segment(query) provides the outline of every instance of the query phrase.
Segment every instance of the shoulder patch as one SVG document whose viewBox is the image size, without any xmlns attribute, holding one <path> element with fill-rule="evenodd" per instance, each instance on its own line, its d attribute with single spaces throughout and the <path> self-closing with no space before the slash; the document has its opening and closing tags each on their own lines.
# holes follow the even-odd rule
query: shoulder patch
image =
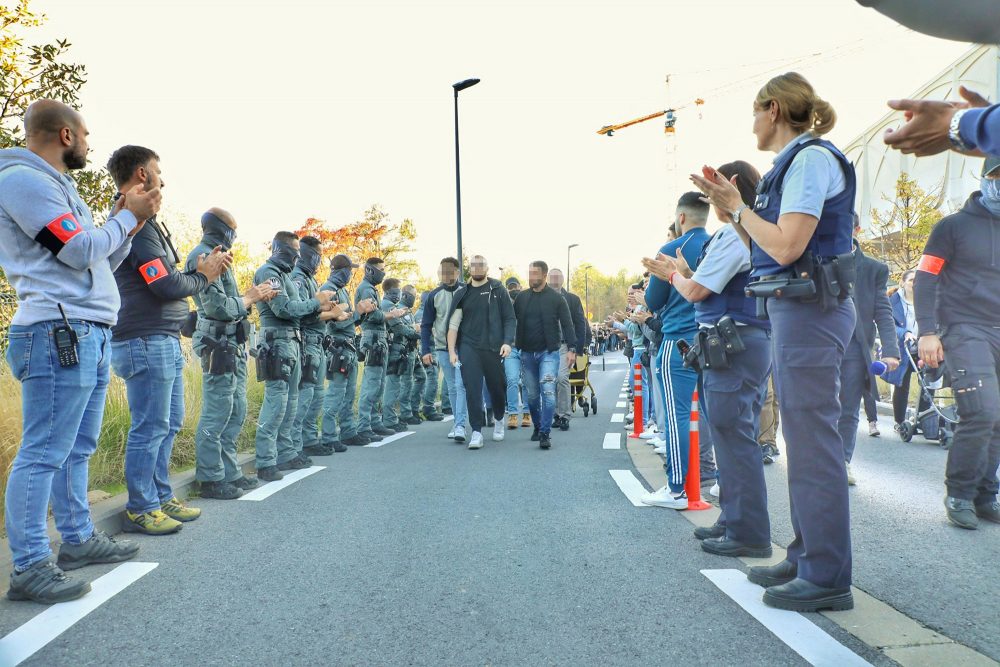
<svg viewBox="0 0 1000 667">
<path fill-rule="evenodd" d="M 138 270 L 141 276 L 147 285 L 151 284 L 168 275 L 168 271 L 161 258 L 157 258 L 140 266 Z"/>
</svg>

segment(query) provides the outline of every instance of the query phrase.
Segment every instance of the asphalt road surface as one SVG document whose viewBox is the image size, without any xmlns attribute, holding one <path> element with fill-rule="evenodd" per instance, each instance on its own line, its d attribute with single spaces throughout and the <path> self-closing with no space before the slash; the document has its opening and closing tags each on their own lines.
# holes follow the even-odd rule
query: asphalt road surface
<svg viewBox="0 0 1000 667">
<path fill-rule="evenodd" d="M 174 536 L 142 538 L 138 562 L 159 564 L 32 653 L 22 665 L 645 665 L 796 665 L 809 663 L 702 574 L 701 570 L 746 569 L 740 562 L 703 553 L 691 534 L 692 524 L 674 510 L 633 507 L 608 472 L 632 469 L 626 449 L 603 449 L 605 434 L 622 432 L 621 424 L 609 422 L 627 369 L 597 361 L 591 377 L 601 402 L 600 414 L 585 419 L 578 411 L 569 432 L 554 432 L 552 449 L 544 452 L 529 440 L 530 429 L 511 430 L 500 444 L 487 437 L 484 449 L 473 452 L 446 439 L 449 423 L 424 423 L 407 436 L 378 448 L 360 448 L 314 461 L 324 468 L 258 502 L 193 500 L 205 513 Z M 853 491 L 856 585 L 912 617 L 992 657 L 999 657 L 996 556 L 1000 551 L 1000 525 L 966 533 L 946 525 L 941 499 L 944 452 L 929 444 L 904 444 L 888 432 L 880 439 L 861 438 L 854 467 L 860 483 Z M 38 638 L 54 624 L 42 605 L 0 601 L 0 638 L 22 627 Z M 806 619 L 831 643 L 877 666 L 894 663 L 822 616 L 780 613 Z M 782 458 L 768 469 L 775 542 L 786 545 L 791 537 Z M 115 570 L 115 566 L 95 566 L 76 571 L 92 580 Z"/>
</svg>

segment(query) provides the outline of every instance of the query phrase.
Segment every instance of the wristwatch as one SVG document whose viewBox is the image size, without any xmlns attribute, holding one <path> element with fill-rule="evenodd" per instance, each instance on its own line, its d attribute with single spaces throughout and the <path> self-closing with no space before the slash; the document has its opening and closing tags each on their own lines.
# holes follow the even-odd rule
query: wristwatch
<svg viewBox="0 0 1000 667">
<path fill-rule="evenodd" d="M 734 225 L 739 225 L 741 221 L 741 216 L 743 211 L 751 208 L 748 204 L 743 204 L 731 214 L 732 219 Z"/>
<path fill-rule="evenodd" d="M 954 149 L 960 152 L 968 152 L 973 148 L 962 140 L 960 133 L 960 122 L 962 117 L 969 109 L 960 109 L 954 113 L 949 125 L 948 137 Z"/>
</svg>

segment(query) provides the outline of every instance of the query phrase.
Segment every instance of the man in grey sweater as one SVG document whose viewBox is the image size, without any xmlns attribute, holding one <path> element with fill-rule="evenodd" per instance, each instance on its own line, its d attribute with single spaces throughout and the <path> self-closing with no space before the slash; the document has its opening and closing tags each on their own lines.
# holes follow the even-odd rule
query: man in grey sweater
<svg viewBox="0 0 1000 667">
<path fill-rule="evenodd" d="M 66 105 L 53 100 L 38 100 L 29 107 L 24 118 L 27 147 L 0 151 L 0 233 L 6 242 L 0 245 L 0 265 L 19 296 L 19 306 L 10 328 L 7 358 L 13 375 L 21 382 L 23 423 L 21 444 L 6 487 L 6 528 L 14 563 L 7 598 L 52 603 L 79 598 L 90 590 L 90 583 L 64 575 L 63 570 L 130 559 L 138 552 L 138 545 L 95 532 L 87 502 L 88 460 L 97 447 L 109 379 L 111 327 L 116 324 L 120 302 L 113 271 L 129 254 L 132 236 L 160 209 L 160 190 L 137 185 L 120 198 L 106 223 L 97 228 L 68 171 L 86 166 L 88 129 L 81 115 Z M 52 562 L 46 522 L 50 496 L 56 526 L 63 538 L 57 564 Z"/>
</svg>

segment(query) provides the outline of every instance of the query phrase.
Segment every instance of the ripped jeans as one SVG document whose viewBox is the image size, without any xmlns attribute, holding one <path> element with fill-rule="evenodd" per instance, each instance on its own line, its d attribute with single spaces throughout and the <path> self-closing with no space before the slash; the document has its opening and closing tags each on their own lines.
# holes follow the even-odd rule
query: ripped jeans
<svg viewBox="0 0 1000 667">
<path fill-rule="evenodd" d="M 533 422 L 541 433 L 549 434 L 555 409 L 556 397 L 556 386 L 561 356 L 558 350 L 531 352 L 521 350 L 520 355 L 524 386 L 528 395 L 528 403 Z"/>
</svg>

